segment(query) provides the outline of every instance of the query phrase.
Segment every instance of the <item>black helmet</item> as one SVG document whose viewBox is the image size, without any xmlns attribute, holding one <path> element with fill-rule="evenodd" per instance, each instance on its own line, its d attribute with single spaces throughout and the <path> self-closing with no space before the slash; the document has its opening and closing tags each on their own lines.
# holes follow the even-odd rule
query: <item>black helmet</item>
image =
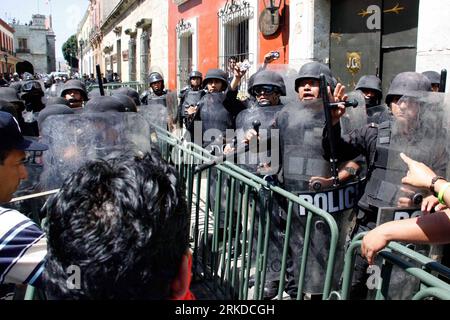
<svg viewBox="0 0 450 320">
<path fill-rule="evenodd" d="M 0 87 L 0 99 L 5 100 L 9 102 L 19 102 L 20 100 L 17 93 L 16 89 L 15 89 L 11 87 Z"/>
<path fill-rule="evenodd" d="M 24 97 L 35 96 L 39 96 L 43 97 L 44 96 L 44 92 L 42 86 L 40 82 L 36 80 L 30 80 L 22 83 L 21 89 L 21 93 L 20 95 L 23 100 Z"/>
<path fill-rule="evenodd" d="M 228 85 L 227 79 L 227 75 L 223 70 L 219 69 L 209 69 L 203 81 L 202 86 L 205 87 L 209 79 L 217 79 L 222 81 L 223 85 L 222 91 L 223 90 L 227 89 Z"/>
<path fill-rule="evenodd" d="M 431 91 L 431 82 L 427 77 L 422 74 L 415 72 L 403 72 L 396 75 L 392 81 L 385 99 L 386 104 L 390 104 L 394 96 L 405 96 L 403 95 L 412 96 L 417 96 L 419 91 Z"/>
<path fill-rule="evenodd" d="M 60 96 L 63 97 L 65 97 L 66 92 L 70 90 L 76 90 L 80 91 L 83 98 L 83 101 L 87 101 L 88 100 L 88 96 L 85 85 L 82 81 L 76 79 L 72 79 L 72 80 L 67 81 L 63 86 Z"/>
<path fill-rule="evenodd" d="M 135 90 L 129 87 L 122 87 L 117 89 L 116 89 L 112 92 L 112 96 L 114 96 L 117 94 L 123 94 L 131 98 L 134 102 L 136 106 L 140 106 L 141 105 L 139 93 Z"/>
<path fill-rule="evenodd" d="M 26 72 L 22 75 L 22 79 L 25 81 L 34 80 L 34 76 L 30 73 Z"/>
<path fill-rule="evenodd" d="M 48 77 L 45 77 L 43 80 L 45 88 L 50 88 L 53 83 L 53 82 L 52 78 Z"/>
<path fill-rule="evenodd" d="M 426 71 L 422 73 L 425 76 L 429 79 L 432 85 L 437 84 L 439 85 L 440 84 L 440 80 L 441 76 L 438 72 L 434 71 Z"/>
<path fill-rule="evenodd" d="M 252 89 L 257 86 L 264 85 L 270 85 L 278 87 L 280 91 L 279 93 L 283 96 L 287 95 L 286 94 L 286 89 L 284 81 L 282 77 L 276 72 L 268 70 L 262 70 L 264 71 L 257 72 L 253 77 L 251 85 L 248 90 L 249 93 L 254 96 L 254 93 Z"/>
<path fill-rule="evenodd" d="M 297 92 L 300 85 L 300 81 L 304 79 L 313 79 L 320 80 L 320 74 L 324 74 L 327 81 L 328 85 L 334 88 L 334 81 L 329 67 L 322 63 L 314 61 L 305 64 L 300 68 L 297 79 L 295 81 L 295 89 Z"/>
<path fill-rule="evenodd" d="M 116 93 L 112 95 L 112 97 L 118 100 L 124 106 L 124 110 L 121 112 L 137 112 L 137 108 L 135 103 L 133 99 L 127 95 L 122 93 Z"/>
<path fill-rule="evenodd" d="M 373 75 L 363 75 L 359 80 L 355 88 L 357 90 L 366 89 L 370 89 L 378 92 L 381 97 L 382 93 L 381 81 L 377 76 Z"/>
<path fill-rule="evenodd" d="M 84 108 L 84 113 L 92 113 L 113 112 L 126 112 L 125 107 L 122 102 L 118 99 L 110 96 L 96 96 L 89 100 L 86 104 Z"/>
<path fill-rule="evenodd" d="M 148 83 L 150 84 L 161 81 L 164 83 L 164 80 L 160 73 L 156 72 L 151 72 L 148 78 Z"/>
<path fill-rule="evenodd" d="M 65 105 L 69 106 L 70 105 L 69 101 L 61 97 L 48 97 L 46 100 L 46 106 L 57 105 Z"/>
<path fill-rule="evenodd" d="M 54 115 L 71 114 L 75 114 L 75 111 L 66 105 L 64 104 L 53 104 L 55 105 L 50 105 L 46 106 L 43 110 L 40 111 L 38 118 L 38 126 L 42 126 L 41 125 L 45 120 L 47 118 L 50 116 Z"/>
<path fill-rule="evenodd" d="M 203 78 L 203 76 L 201 72 L 197 71 L 191 71 L 189 75 L 189 79 L 196 78 Z"/>
</svg>

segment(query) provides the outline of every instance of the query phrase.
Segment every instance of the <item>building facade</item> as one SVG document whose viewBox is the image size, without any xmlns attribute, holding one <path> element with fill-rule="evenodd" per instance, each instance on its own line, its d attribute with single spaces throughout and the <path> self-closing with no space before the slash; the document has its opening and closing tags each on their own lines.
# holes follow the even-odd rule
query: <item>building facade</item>
<svg viewBox="0 0 450 320">
<path fill-rule="evenodd" d="M 14 34 L 15 30 L 9 25 L 0 18 L 0 71 L 3 75 L 7 75 L 11 74 L 15 72 L 15 66 L 19 59 L 17 59 L 15 50 L 14 41 Z"/>
<path fill-rule="evenodd" d="M 352 91 L 361 75 L 370 74 L 377 75 L 383 80 L 383 91 L 386 92 L 394 76 L 400 72 L 433 70 L 450 69 L 450 36 L 448 32 L 450 24 L 446 17 L 450 0 L 439 1 L 435 0 L 426 1 L 412 0 L 363 0 L 359 1 L 343 0 L 339 1 L 323 0 L 290 0 L 291 18 L 290 24 L 291 28 L 290 65 L 298 68 L 306 62 L 315 60 L 329 64 L 335 76 Z"/>
<path fill-rule="evenodd" d="M 279 5 L 272 12 L 266 8 L 263 0 L 233 0 L 209 1 L 173 0 L 169 2 L 169 54 L 170 88 L 183 88 L 187 83 L 188 75 L 191 70 L 198 70 L 205 74 L 209 68 L 220 68 L 227 71 L 229 57 L 236 57 L 238 61 L 248 60 L 252 64 L 248 74 L 255 73 L 262 62 L 265 54 L 271 51 L 278 51 L 281 57 L 272 64 L 285 65 L 289 63 L 289 19 L 289 6 L 290 0 L 280 1 L 273 1 Z M 244 79 L 241 88 L 242 94 L 246 92 L 246 79 Z"/>
<path fill-rule="evenodd" d="M 104 36 L 102 45 L 103 63 L 103 68 L 109 73 L 117 73 L 123 81 L 133 81 L 146 82 L 148 76 L 151 71 L 157 71 L 167 78 L 168 72 L 168 57 L 167 53 L 168 43 L 168 1 L 140 0 L 122 0 L 116 2 L 115 7 L 112 2 L 104 12 L 105 18 L 101 27 L 101 31 Z"/>
<path fill-rule="evenodd" d="M 55 35 L 51 27 L 51 17 L 47 18 L 45 15 L 35 14 L 29 24 L 14 24 L 11 26 L 15 29 L 14 38 L 14 45 L 16 49 L 17 57 L 32 64 L 35 73 L 49 73 L 56 70 Z"/>
</svg>

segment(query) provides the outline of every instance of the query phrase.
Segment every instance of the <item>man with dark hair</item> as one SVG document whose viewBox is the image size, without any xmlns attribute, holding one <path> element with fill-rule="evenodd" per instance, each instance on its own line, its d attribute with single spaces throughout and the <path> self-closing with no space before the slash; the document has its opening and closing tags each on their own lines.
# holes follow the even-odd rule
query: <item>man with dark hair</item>
<svg viewBox="0 0 450 320">
<path fill-rule="evenodd" d="M 44 208 L 49 220 L 47 229 L 49 241 L 47 265 L 44 276 L 48 298 L 56 299 L 194 299 L 189 291 L 191 256 L 188 247 L 189 215 L 181 182 L 174 167 L 168 165 L 156 151 L 144 155 L 132 157 L 124 153 L 116 158 L 88 162 L 66 180 L 59 193 L 50 199 Z M 73 273 L 66 272 L 75 266 L 79 271 L 79 286 L 72 285 L 69 278 Z"/>
<path fill-rule="evenodd" d="M 1 206 L 11 200 L 21 181 L 27 179 L 27 170 L 24 165 L 26 161 L 25 151 L 46 151 L 46 146 L 23 138 L 16 119 L 11 114 L 0 111 L 0 215 L 0 298 L 12 292 L 3 284 L 31 284 L 39 287 L 47 245 L 45 236 L 35 223 L 25 216 L 15 210 L 9 209 Z"/>
</svg>

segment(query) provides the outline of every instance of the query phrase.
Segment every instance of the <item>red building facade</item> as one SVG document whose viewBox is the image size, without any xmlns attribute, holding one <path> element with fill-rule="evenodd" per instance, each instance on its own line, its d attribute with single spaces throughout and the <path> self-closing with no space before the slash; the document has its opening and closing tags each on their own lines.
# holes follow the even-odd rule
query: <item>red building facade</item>
<svg viewBox="0 0 450 320">
<path fill-rule="evenodd" d="M 289 60 L 289 0 L 273 1 L 276 5 L 280 2 L 280 7 L 271 14 L 266 10 L 266 6 L 272 1 L 254 0 L 227 0 L 211 1 L 189 0 L 171 0 L 169 6 L 169 18 L 168 22 L 169 36 L 169 79 L 168 84 L 171 89 L 180 89 L 187 85 L 187 78 L 190 70 L 198 70 L 205 74 L 209 68 L 221 68 L 226 70 L 228 58 L 234 55 L 240 61 L 248 60 L 252 65 L 249 74 L 255 73 L 259 65 L 263 62 L 265 54 L 270 51 L 280 51 L 280 58 L 274 64 L 288 64 Z"/>
</svg>

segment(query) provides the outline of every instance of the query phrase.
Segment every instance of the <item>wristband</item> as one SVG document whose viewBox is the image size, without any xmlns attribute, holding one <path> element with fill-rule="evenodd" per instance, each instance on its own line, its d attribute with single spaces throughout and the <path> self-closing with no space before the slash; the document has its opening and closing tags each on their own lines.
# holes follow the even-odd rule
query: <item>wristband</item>
<svg viewBox="0 0 450 320">
<path fill-rule="evenodd" d="M 434 176 L 436 177 L 433 177 L 429 188 L 432 193 L 435 193 L 435 189 L 434 188 L 435 184 L 437 181 L 438 180 L 447 180 L 443 177 L 439 176 Z"/>
<path fill-rule="evenodd" d="M 440 204 L 445 205 L 445 203 L 443 199 L 445 192 L 448 188 L 449 186 L 450 188 L 450 183 L 446 183 L 442 188 L 439 193 L 438 198 Z"/>
</svg>

